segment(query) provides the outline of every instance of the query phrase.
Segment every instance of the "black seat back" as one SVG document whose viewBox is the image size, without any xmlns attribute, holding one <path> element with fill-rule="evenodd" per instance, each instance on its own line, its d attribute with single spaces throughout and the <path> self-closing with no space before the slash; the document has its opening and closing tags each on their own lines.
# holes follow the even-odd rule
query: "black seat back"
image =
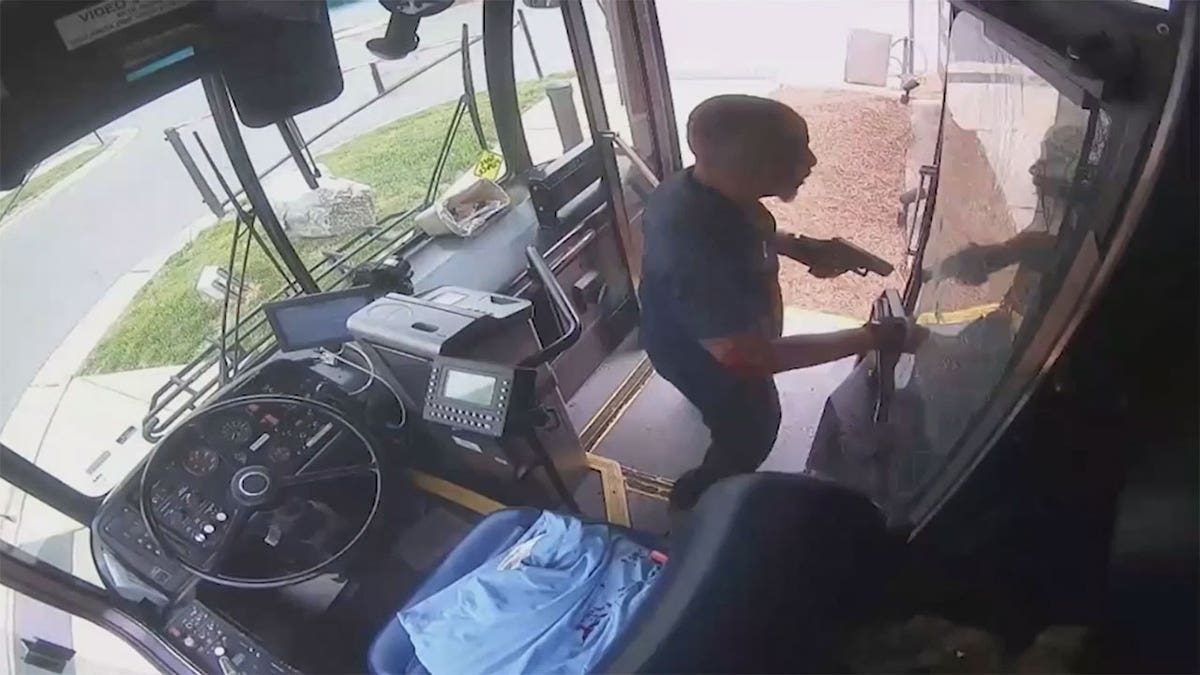
<svg viewBox="0 0 1200 675">
<path fill-rule="evenodd" d="M 887 570 L 890 546 L 882 514 L 867 498 L 830 482 L 801 474 L 758 473 L 726 479 L 707 490 L 682 533 L 672 537 L 670 560 L 636 620 L 624 629 L 622 641 L 610 651 L 600 669 L 605 672 L 691 673 L 706 672 L 827 672 L 834 667 L 834 653 L 847 628 L 862 617 L 878 599 L 877 586 Z"/>
</svg>

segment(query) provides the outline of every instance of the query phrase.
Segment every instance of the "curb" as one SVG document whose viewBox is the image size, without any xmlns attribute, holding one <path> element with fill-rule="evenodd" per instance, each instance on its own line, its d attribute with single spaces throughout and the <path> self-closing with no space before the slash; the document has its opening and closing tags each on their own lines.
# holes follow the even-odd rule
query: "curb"
<svg viewBox="0 0 1200 675">
<path fill-rule="evenodd" d="M 36 440 L 32 447 L 27 443 L 9 444 L 17 451 L 35 462 L 46 432 L 52 422 L 58 401 L 96 346 L 129 305 L 138 292 L 155 274 L 170 257 L 202 232 L 220 221 L 214 216 L 208 215 L 198 219 L 175 235 L 167 244 L 138 263 L 111 285 L 101 298 L 75 326 L 41 366 L 13 407 L 8 419 L 0 430 L 0 437 L 9 440 L 13 435 Z M 53 395 L 57 399 L 48 407 L 52 411 L 48 419 L 41 420 L 29 419 L 19 413 L 24 408 L 41 408 L 34 399 Z"/>
<path fill-rule="evenodd" d="M 51 187 L 37 196 L 15 207 L 0 224 L 0 230 L 16 225 L 26 213 L 71 185 L 85 175 L 113 157 L 119 149 L 135 137 L 140 131 L 135 128 L 114 131 L 112 139 L 99 154 Z M 42 172 L 47 171 L 85 151 L 85 149 L 65 153 L 52 164 L 44 168 L 39 166 L 38 173 L 31 175 L 29 181 Z"/>
</svg>

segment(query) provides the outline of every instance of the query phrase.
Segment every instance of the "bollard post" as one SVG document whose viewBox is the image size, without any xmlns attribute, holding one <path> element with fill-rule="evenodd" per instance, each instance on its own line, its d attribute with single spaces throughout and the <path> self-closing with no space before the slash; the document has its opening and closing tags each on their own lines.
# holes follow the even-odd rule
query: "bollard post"
<svg viewBox="0 0 1200 675">
<path fill-rule="evenodd" d="M 203 201 L 217 218 L 224 214 L 224 208 L 209 184 L 198 168 L 175 127 L 164 128 L 164 136 L 175 152 L 198 191 Z"/>
<path fill-rule="evenodd" d="M 523 31 L 525 39 L 527 43 L 536 72 L 539 79 L 544 79 L 544 74 L 538 58 L 527 22 L 523 10 L 517 8 L 517 13 L 519 17 L 519 23 Z"/>
<path fill-rule="evenodd" d="M 572 84 L 568 81 L 552 81 L 545 85 L 546 94 L 550 102 L 557 129 L 565 152 L 583 142 L 584 138 L 574 101 Z"/>
<path fill-rule="evenodd" d="M 378 95 L 382 95 L 385 89 L 379 72 L 377 62 L 372 61 L 369 66 L 376 90 Z"/>
</svg>

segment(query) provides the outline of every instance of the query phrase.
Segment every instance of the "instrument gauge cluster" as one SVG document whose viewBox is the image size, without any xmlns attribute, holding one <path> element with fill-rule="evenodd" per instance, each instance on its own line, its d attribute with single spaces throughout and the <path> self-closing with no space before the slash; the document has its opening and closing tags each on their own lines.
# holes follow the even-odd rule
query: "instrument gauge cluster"
<svg viewBox="0 0 1200 675">
<path fill-rule="evenodd" d="M 203 477 L 213 473 L 220 466 L 220 457 L 216 451 L 206 446 L 199 445 L 187 451 L 181 462 L 185 470 L 192 475 L 198 477 Z"/>
<path fill-rule="evenodd" d="M 256 431 L 256 420 L 249 416 L 238 412 L 232 412 L 216 419 L 207 427 L 205 435 L 212 443 L 227 446 L 241 446 L 249 443 L 254 439 Z"/>
</svg>

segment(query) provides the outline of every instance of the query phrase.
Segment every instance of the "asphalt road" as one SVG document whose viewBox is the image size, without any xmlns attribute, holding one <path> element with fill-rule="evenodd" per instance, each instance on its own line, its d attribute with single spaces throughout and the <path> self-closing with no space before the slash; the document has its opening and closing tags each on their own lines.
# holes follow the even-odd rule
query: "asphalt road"
<svg viewBox="0 0 1200 675">
<path fill-rule="evenodd" d="M 179 232 L 209 213 L 161 132 L 164 128 L 182 125 L 185 136 L 196 129 L 234 184 L 198 83 L 193 83 L 99 129 L 108 138 L 120 131 L 137 132 L 124 146 L 59 193 L 17 216 L 0 231 L 0 422 L 1 426 L 40 367 L 72 329 L 120 277 L 175 239 Z M 907 21 L 904 0 L 806 0 L 800 3 L 787 0 L 661 0 L 658 5 L 670 71 L 678 91 L 687 80 L 744 78 L 814 85 L 835 85 L 840 79 L 846 30 L 854 26 L 901 34 Z M 345 93 L 336 101 L 297 118 L 306 138 L 376 94 L 363 41 L 382 32 L 382 26 L 360 34 L 346 34 L 351 26 L 382 20 L 386 16 L 376 2 L 366 2 L 336 9 L 333 23 L 342 36 L 337 45 L 345 74 Z M 452 58 L 423 74 L 337 128 L 312 147 L 315 154 L 377 126 L 460 95 L 460 61 Z M 468 23 L 472 36 L 480 33 L 479 4 L 467 4 L 421 22 L 422 52 L 380 67 L 387 85 L 455 48 L 462 22 Z M 547 73 L 573 69 L 573 61 L 557 11 L 525 9 L 542 68 Z M 270 129 L 243 130 L 250 153 L 260 171 L 287 153 L 275 130 Z M 611 72 L 613 65 L 602 16 L 593 1 L 585 3 L 601 72 Z M 529 54 L 518 31 L 514 69 L 518 80 L 536 77 Z M 471 50 L 476 89 L 485 89 L 481 43 Z M 929 38 L 924 43 L 936 59 L 936 44 Z"/>
</svg>

